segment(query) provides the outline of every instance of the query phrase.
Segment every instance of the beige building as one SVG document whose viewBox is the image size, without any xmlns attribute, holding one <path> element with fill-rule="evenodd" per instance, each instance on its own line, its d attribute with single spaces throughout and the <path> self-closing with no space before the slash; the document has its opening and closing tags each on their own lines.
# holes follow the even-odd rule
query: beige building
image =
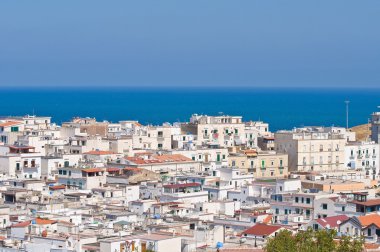
<svg viewBox="0 0 380 252">
<path fill-rule="evenodd" d="M 318 189 L 319 191 L 328 192 L 338 193 L 339 192 L 350 192 L 354 191 L 363 190 L 365 189 L 365 183 L 361 182 L 348 180 L 330 179 L 327 179 L 325 180 L 314 181 L 304 180 L 302 182 L 302 188 L 307 189 Z"/>
<path fill-rule="evenodd" d="M 231 153 L 228 158 L 228 165 L 231 167 L 237 167 L 246 171 L 254 174 L 254 178 L 280 178 L 287 177 L 288 173 L 288 155 L 280 153 L 272 152 L 258 152 L 255 150 L 242 150 L 242 151 Z"/>
<path fill-rule="evenodd" d="M 200 115 L 194 114 L 190 119 L 190 123 L 182 124 L 181 127 L 182 132 L 190 133 L 197 136 L 196 145 L 202 145 L 211 144 L 218 145 L 224 147 L 230 147 L 230 146 L 246 144 L 245 124 L 242 121 L 242 116 L 230 116 L 226 115 L 218 116 L 214 116 Z"/>
<path fill-rule="evenodd" d="M 292 131 L 280 131 L 275 134 L 275 150 L 282 153 L 288 153 L 289 157 L 289 171 L 329 171 L 344 170 L 345 166 L 344 162 L 345 156 L 345 147 L 346 139 L 344 135 L 337 133 L 327 133 L 311 128 L 299 128 Z"/>
<path fill-rule="evenodd" d="M 180 135 L 180 127 L 169 125 L 171 124 L 165 124 L 161 126 L 149 126 L 143 127 L 138 131 L 134 133 L 133 138 L 133 149 L 140 149 L 163 150 L 168 150 L 172 149 L 172 135 Z"/>
</svg>

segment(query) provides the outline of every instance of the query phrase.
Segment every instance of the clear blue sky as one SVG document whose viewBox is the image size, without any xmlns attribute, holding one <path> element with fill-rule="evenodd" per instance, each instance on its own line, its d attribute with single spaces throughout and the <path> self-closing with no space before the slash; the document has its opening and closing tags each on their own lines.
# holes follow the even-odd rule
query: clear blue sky
<svg viewBox="0 0 380 252">
<path fill-rule="evenodd" d="M 380 0 L 277 0 L 246 0 L 236 1 L 212 0 L 168 1 L 164 0 L 140 1 L 115 0 L 111 1 L 83 0 L 67 0 L 63 1 L 41 0 L 26 1 L 0 0 L 0 86 L 181 86 L 185 87 L 200 86 L 325 86 L 350 87 L 360 85 L 371 87 L 380 86 Z"/>
</svg>

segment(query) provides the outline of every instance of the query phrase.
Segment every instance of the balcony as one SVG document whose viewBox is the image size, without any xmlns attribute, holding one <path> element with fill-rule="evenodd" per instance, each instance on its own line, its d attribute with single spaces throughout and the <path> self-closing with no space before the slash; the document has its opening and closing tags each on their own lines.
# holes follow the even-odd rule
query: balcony
<svg viewBox="0 0 380 252">
<path fill-rule="evenodd" d="M 40 165 L 38 164 L 34 164 L 36 165 L 29 165 L 31 166 L 27 165 L 25 165 L 24 164 L 23 169 L 36 169 L 40 167 Z"/>
<path fill-rule="evenodd" d="M 355 158 L 356 157 L 352 155 L 348 158 L 351 160 L 354 160 Z"/>
</svg>

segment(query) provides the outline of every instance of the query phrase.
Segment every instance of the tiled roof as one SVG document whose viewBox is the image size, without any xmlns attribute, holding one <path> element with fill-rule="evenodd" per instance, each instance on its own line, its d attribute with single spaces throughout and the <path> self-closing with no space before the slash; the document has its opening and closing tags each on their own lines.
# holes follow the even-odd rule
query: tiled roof
<svg viewBox="0 0 380 252">
<path fill-rule="evenodd" d="M 360 216 L 356 217 L 358 218 L 362 226 L 365 227 L 370 225 L 373 224 L 380 228 L 380 215 L 376 214 L 368 214 L 370 215 Z"/>
<path fill-rule="evenodd" d="M 39 225 L 49 225 L 57 223 L 57 221 L 53 220 L 46 219 L 36 218 L 36 224 Z"/>
<path fill-rule="evenodd" d="M 356 200 L 350 202 L 352 203 L 365 206 L 375 206 L 380 205 L 380 199 L 370 199 L 372 200 L 362 201 L 364 202 L 360 201 L 356 201 Z"/>
<path fill-rule="evenodd" d="M 82 169 L 82 171 L 88 173 L 96 172 L 100 172 L 103 170 L 100 168 L 85 168 L 87 169 Z"/>
<path fill-rule="evenodd" d="M 51 186 L 50 185 L 49 190 L 62 190 L 66 188 L 66 185 L 62 184 L 63 185 L 57 185 Z"/>
<path fill-rule="evenodd" d="M 31 222 L 29 221 L 26 221 L 18 223 L 12 225 L 11 227 L 25 227 L 29 226 Z"/>
<path fill-rule="evenodd" d="M 6 122 L 0 123 L 0 127 L 8 127 L 16 125 L 22 124 L 22 122 L 13 121 L 10 121 Z"/>
<path fill-rule="evenodd" d="M 268 215 L 263 221 L 263 223 L 267 224 L 271 222 L 272 218 L 272 215 Z"/>
<path fill-rule="evenodd" d="M 108 169 L 107 167 L 107 172 L 120 172 L 121 169 L 119 168 L 113 167 L 109 167 Z"/>
<path fill-rule="evenodd" d="M 180 162 L 186 162 L 193 161 L 193 160 L 184 156 L 180 154 L 174 154 L 172 155 L 158 155 L 154 156 L 150 159 L 145 159 L 137 157 L 127 157 L 127 160 L 137 164 L 150 164 L 161 163 Z"/>
<path fill-rule="evenodd" d="M 276 225 L 269 225 L 261 223 L 258 223 L 256 224 L 250 228 L 242 232 L 244 233 L 241 234 L 245 235 L 245 234 L 249 235 L 260 236 L 266 236 L 270 235 L 278 230 L 284 226 Z"/>
<path fill-rule="evenodd" d="M 196 187 L 202 185 L 199 183 L 184 183 L 182 184 L 175 184 L 163 185 L 164 188 L 177 188 L 175 189 L 181 188 L 192 187 Z"/>
<path fill-rule="evenodd" d="M 193 160 L 180 154 L 174 154 L 170 155 L 163 155 L 155 156 L 155 158 L 161 161 L 168 162 L 186 161 L 193 161 Z"/>
<path fill-rule="evenodd" d="M 321 225 L 321 226 L 325 227 L 328 225 L 332 228 L 338 227 L 340 224 L 341 223 L 349 219 L 349 217 L 345 215 L 336 215 L 338 216 L 334 216 L 323 218 L 318 219 L 315 221 Z"/>
</svg>

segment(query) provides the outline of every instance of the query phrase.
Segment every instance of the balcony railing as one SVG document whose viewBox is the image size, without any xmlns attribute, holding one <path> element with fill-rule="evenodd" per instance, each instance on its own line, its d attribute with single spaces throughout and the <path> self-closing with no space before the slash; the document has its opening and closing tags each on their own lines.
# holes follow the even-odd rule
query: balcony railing
<svg viewBox="0 0 380 252">
<path fill-rule="evenodd" d="M 38 168 L 41 166 L 38 164 L 34 164 L 36 165 L 24 165 L 23 168 L 26 169 L 31 169 Z"/>
</svg>

